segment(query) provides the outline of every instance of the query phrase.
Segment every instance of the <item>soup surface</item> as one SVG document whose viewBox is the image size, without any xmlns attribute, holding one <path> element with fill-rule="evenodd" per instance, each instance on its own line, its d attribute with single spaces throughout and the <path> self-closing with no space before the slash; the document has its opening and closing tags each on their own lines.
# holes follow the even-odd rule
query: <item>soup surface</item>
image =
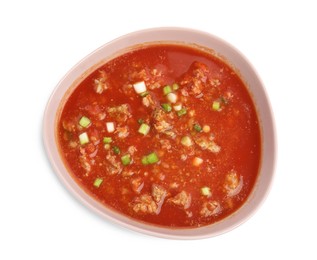
<svg viewBox="0 0 317 260">
<path fill-rule="evenodd" d="M 224 62 L 210 53 L 194 47 L 174 44 L 151 44 L 132 50 L 107 62 L 87 76 L 66 98 L 57 121 L 57 136 L 60 153 L 71 175 L 86 192 L 104 205 L 136 220 L 167 227 L 197 227 L 214 223 L 224 218 L 239 209 L 247 199 L 254 185 L 258 174 L 261 154 L 261 143 L 259 123 L 253 102 L 244 84 L 237 74 Z"/>
</svg>

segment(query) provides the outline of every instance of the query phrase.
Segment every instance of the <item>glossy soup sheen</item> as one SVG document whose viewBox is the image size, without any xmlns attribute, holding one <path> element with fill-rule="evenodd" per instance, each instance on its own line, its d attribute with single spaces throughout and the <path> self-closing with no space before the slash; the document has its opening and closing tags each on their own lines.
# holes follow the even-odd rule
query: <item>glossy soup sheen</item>
<svg viewBox="0 0 317 260">
<path fill-rule="evenodd" d="M 82 81 L 66 99 L 57 122 L 57 135 L 60 152 L 69 171 L 78 184 L 89 194 L 104 205 L 136 220 L 167 227 L 197 227 L 214 223 L 228 216 L 240 208 L 247 199 L 255 184 L 259 169 L 261 153 L 261 142 L 259 124 L 254 104 L 246 87 L 237 74 L 223 61 L 212 54 L 190 46 L 173 44 L 149 44 L 131 51 L 109 61 L 94 71 Z"/>
</svg>

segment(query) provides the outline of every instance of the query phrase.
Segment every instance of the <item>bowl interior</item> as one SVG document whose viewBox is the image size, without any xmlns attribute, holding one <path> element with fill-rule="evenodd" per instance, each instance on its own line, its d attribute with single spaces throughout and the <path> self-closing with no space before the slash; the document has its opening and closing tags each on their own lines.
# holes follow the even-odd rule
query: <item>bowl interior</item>
<svg viewBox="0 0 317 260">
<path fill-rule="evenodd" d="M 44 142 L 47 154 L 52 165 L 59 178 L 71 193 L 85 205 L 105 218 L 128 228 L 144 233 L 161 237 L 169 238 L 188 239 L 201 238 L 213 236 L 223 233 L 232 229 L 245 221 L 256 211 L 267 195 L 273 176 L 275 160 L 275 137 L 273 119 L 269 102 L 263 85 L 254 69 L 244 56 L 232 46 L 224 41 L 212 35 L 202 32 L 188 29 L 176 28 L 159 28 L 135 32 L 119 38 L 101 47 L 86 57 L 71 69 L 58 84 L 51 96 L 49 100 L 44 114 L 43 131 Z M 93 199 L 81 189 L 68 173 L 58 152 L 55 131 L 56 116 L 62 99 L 71 86 L 73 86 L 90 71 L 119 53 L 124 52 L 132 46 L 149 42 L 160 42 L 162 41 L 181 42 L 191 44 L 196 44 L 211 49 L 233 67 L 240 75 L 242 79 L 246 84 L 252 97 L 256 107 L 260 123 L 262 140 L 262 156 L 259 176 L 254 189 L 248 200 L 237 212 L 223 220 L 212 225 L 193 229 L 175 229 L 159 227 L 139 222 L 115 212 L 110 209 L 105 207 Z"/>
</svg>

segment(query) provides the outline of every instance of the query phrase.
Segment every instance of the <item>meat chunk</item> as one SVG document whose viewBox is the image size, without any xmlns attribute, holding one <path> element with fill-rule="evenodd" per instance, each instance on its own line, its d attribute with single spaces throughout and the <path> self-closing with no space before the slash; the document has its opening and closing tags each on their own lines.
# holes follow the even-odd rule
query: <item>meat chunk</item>
<svg viewBox="0 0 317 260">
<path fill-rule="evenodd" d="M 112 175 L 116 174 L 120 174 L 121 173 L 123 168 L 121 163 L 118 161 L 117 160 L 116 156 L 109 152 L 106 156 L 106 161 L 105 166 L 106 164 L 106 170 L 108 174 Z"/>
<path fill-rule="evenodd" d="M 100 77 L 94 80 L 94 89 L 96 93 L 101 94 L 102 94 L 104 90 L 107 90 L 109 86 L 108 87 L 108 83 L 107 81 L 108 77 L 106 73 L 104 72 L 106 71 L 100 71 Z"/>
<path fill-rule="evenodd" d="M 203 136 L 204 137 L 198 137 L 194 139 L 195 143 L 199 146 L 200 146 L 202 150 L 206 150 L 206 149 L 212 152 L 213 153 L 219 153 L 221 149 L 222 148 L 213 141 L 210 141 L 208 138 Z"/>
<path fill-rule="evenodd" d="M 117 106 L 113 107 L 109 107 L 107 111 L 109 115 L 110 116 L 114 118 L 118 122 L 125 122 L 127 119 L 132 117 L 129 106 L 128 104 L 124 104 Z"/>
<path fill-rule="evenodd" d="M 121 127 L 119 126 L 117 127 L 115 132 L 117 133 L 119 138 L 126 138 L 129 134 L 129 130 L 128 126 L 123 126 Z"/>
<path fill-rule="evenodd" d="M 182 87 L 183 86 L 187 89 L 189 94 L 192 95 L 199 97 L 206 85 L 208 77 L 209 71 L 208 67 L 204 64 L 200 62 L 194 62 L 190 67 L 188 71 L 184 74 L 183 78 L 180 83 Z"/>
<path fill-rule="evenodd" d="M 165 150 L 170 150 L 172 146 L 171 145 L 170 141 L 166 139 L 159 139 L 160 145 L 161 143 L 161 148 Z"/>
<path fill-rule="evenodd" d="M 172 131 L 173 127 L 172 123 L 171 122 L 173 119 L 173 114 L 171 113 L 166 113 L 161 109 L 157 109 L 154 113 L 154 121 L 155 119 L 154 127 L 157 131 L 158 133 L 162 133 L 172 138 L 176 138 L 176 134 Z"/>
<path fill-rule="evenodd" d="M 99 114 L 102 114 L 103 113 L 102 109 L 98 104 L 94 103 L 93 104 L 89 104 L 84 107 L 85 111 L 86 111 L 90 114 L 88 115 L 92 115 L 94 116 L 98 115 L 99 118 Z"/>
<path fill-rule="evenodd" d="M 237 172 L 233 170 L 231 170 L 226 176 L 224 186 L 225 191 L 226 191 L 228 196 L 230 197 L 236 195 L 241 191 L 243 184 L 243 179 L 242 175 L 239 179 Z"/>
<path fill-rule="evenodd" d="M 131 156 L 132 155 L 137 151 L 137 148 L 134 146 L 129 146 L 128 148 L 128 152 Z"/>
<path fill-rule="evenodd" d="M 165 132 L 172 129 L 174 127 L 169 123 L 167 122 L 168 118 L 167 119 L 167 115 L 163 110 L 159 109 L 155 111 L 154 116 L 155 122 L 154 126 L 155 128 L 159 133 L 164 132 Z"/>
<path fill-rule="evenodd" d="M 200 214 L 204 217 L 209 217 L 218 214 L 221 210 L 220 204 L 216 201 L 209 201 L 204 203 L 200 212 Z"/>
<path fill-rule="evenodd" d="M 129 177 L 135 174 L 135 172 L 131 170 L 129 170 L 125 168 L 122 172 L 123 173 L 121 173 L 123 177 Z"/>
<path fill-rule="evenodd" d="M 190 207 L 191 203 L 191 195 L 188 193 L 184 191 L 182 191 L 175 196 L 169 199 L 168 198 L 168 202 L 180 207 L 184 209 L 186 209 Z"/>
<path fill-rule="evenodd" d="M 153 199 L 151 195 L 147 194 L 144 194 L 139 197 L 137 197 L 132 205 L 132 209 L 137 213 L 142 212 L 140 213 L 153 214 L 159 214 L 160 209 L 159 208 Z"/>
<path fill-rule="evenodd" d="M 70 133 L 70 132 L 74 132 L 76 129 L 76 127 L 77 123 L 75 119 L 70 120 L 66 121 L 64 120 L 62 123 L 63 128 Z"/>
<path fill-rule="evenodd" d="M 152 109 L 153 109 L 157 108 L 159 104 L 156 102 L 155 101 L 152 96 L 153 95 L 150 94 L 146 95 L 146 96 L 142 98 L 142 102 L 144 106 L 149 107 Z"/>
<path fill-rule="evenodd" d="M 162 186 L 155 184 L 153 184 L 152 187 L 152 196 L 155 202 L 159 204 L 162 204 L 167 194 L 167 192 Z"/>
<path fill-rule="evenodd" d="M 131 181 L 132 190 L 137 193 L 139 194 L 141 191 L 144 185 L 144 183 L 141 177 L 135 177 L 137 178 L 133 178 Z"/>
<path fill-rule="evenodd" d="M 86 170 L 86 174 L 87 173 L 91 171 L 91 165 L 89 159 L 88 160 L 87 155 L 82 155 L 79 157 L 79 161 L 82 168 Z"/>
</svg>

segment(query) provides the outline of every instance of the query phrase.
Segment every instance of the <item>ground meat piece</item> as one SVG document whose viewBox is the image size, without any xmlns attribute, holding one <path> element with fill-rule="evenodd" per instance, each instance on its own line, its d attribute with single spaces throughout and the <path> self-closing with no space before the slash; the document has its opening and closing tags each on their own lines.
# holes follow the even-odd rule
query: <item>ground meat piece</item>
<svg viewBox="0 0 317 260">
<path fill-rule="evenodd" d="M 86 173 L 91 171 L 91 165 L 89 159 L 88 160 L 87 155 L 81 155 L 79 158 L 80 164 L 82 168 L 86 170 Z"/>
<path fill-rule="evenodd" d="M 155 184 L 153 184 L 152 187 L 152 197 L 153 197 L 155 202 L 159 204 L 163 203 L 164 200 L 167 194 L 167 192 L 162 186 Z"/>
<path fill-rule="evenodd" d="M 125 122 L 127 119 L 132 117 L 129 106 L 128 104 L 124 104 L 117 106 L 113 107 L 109 107 L 107 111 L 109 115 L 110 116 L 116 119 L 117 122 Z"/>
<path fill-rule="evenodd" d="M 225 191 L 227 192 L 228 196 L 233 196 L 237 194 L 241 191 L 243 184 L 243 180 L 242 175 L 239 179 L 237 172 L 233 170 L 231 170 L 226 176 L 224 186 Z"/>
<path fill-rule="evenodd" d="M 159 214 L 160 209 L 159 208 L 153 199 L 151 195 L 147 194 L 144 194 L 139 197 L 138 196 L 132 204 L 132 209 L 137 213 L 142 212 L 140 213 L 155 214 Z"/>
<path fill-rule="evenodd" d="M 137 177 L 135 179 L 134 177 L 131 181 L 131 186 L 133 191 L 139 194 L 141 191 L 144 185 L 144 183 L 142 179 L 143 178 Z"/>
<path fill-rule="evenodd" d="M 86 112 L 87 111 L 89 114 L 90 115 L 98 115 L 102 113 L 103 113 L 102 108 L 97 104 L 93 103 L 93 104 L 86 105 L 84 108 Z"/>
<path fill-rule="evenodd" d="M 208 67 L 204 64 L 200 62 L 194 62 L 190 67 L 188 71 L 184 74 L 183 78 L 180 83 L 188 92 L 191 96 L 192 95 L 200 97 L 199 94 L 201 94 L 204 88 L 206 87 L 209 71 Z"/>
<path fill-rule="evenodd" d="M 163 133 L 173 138 L 177 135 L 172 131 L 173 127 L 172 123 L 170 121 L 174 120 L 173 119 L 173 117 L 172 113 L 166 113 L 161 109 L 157 109 L 154 113 L 154 121 L 155 119 L 154 127 L 157 131 L 159 133 Z"/>
<path fill-rule="evenodd" d="M 134 82 L 143 80 L 144 81 L 148 81 L 150 76 L 148 71 L 144 69 L 142 69 L 138 71 L 135 70 L 131 73 L 129 75 L 130 80 Z M 132 67 L 138 68 L 140 66 L 136 64 L 137 65 Z"/>
<path fill-rule="evenodd" d="M 124 169 L 121 174 L 122 174 L 123 177 L 129 177 L 135 174 L 135 172 L 131 170 Z"/>
<path fill-rule="evenodd" d="M 118 137 L 120 138 L 124 138 L 128 136 L 129 134 L 129 130 L 128 126 L 125 126 L 121 127 L 119 126 L 117 127 L 115 132 L 118 133 Z"/>
<path fill-rule="evenodd" d="M 133 155 L 137 150 L 135 146 L 129 146 L 128 149 L 128 153 L 131 155 Z"/>
<path fill-rule="evenodd" d="M 153 109 L 157 108 L 159 104 L 156 102 L 155 101 L 152 96 L 153 95 L 150 94 L 146 95 L 146 96 L 142 98 L 142 102 L 144 106 L 149 107 L 152 109 Z"/>
<path fill-rule="evenodd" d="M 100 71 L 100 77 L 94 80 L 94 89 L 96 93 L 101 94 L 103 93 L 103 91 L 108 89 L 109 85 L 107 81 L 108 77 L 106 73 L 104 72 L 106 71 Z"/>
<path fill-rule="evenodd" d="M 186 209 L 190 207 L 191 201 L 191 195 L 184 191 L 182 191 L 175 196 L 169 199 L 168 198 L 168 202 L 176 205 L 182 207 L 180 208 Z"/>
<path fill-rule="evenodd" d="M 171 148 L 171 144 L 169 140 L 165 139 L 159 139 L 160 145 L 161 143 L 161 148 L 166 150 L 170 150 Z"/>
<path fill-rule="evenodd" d="M 218 214 L 221 210 L 220 204 L 216 201 L 209 201 L 211 202 L 206 202 L 204 203 L 200 212 L 200 214 L 204 217 L 210 217 L 210 216 Z"/>
<path fill-rule="evenodd" d="M 203 150 L 207 150 L 206 149 L 212 152 L 212 153 L 216 153 L 220 152 L 221 148 L 219 145 L 218 145 L 213 141 L 208 140 L 208 138 L 204 137 L 196 137 L 194 140 L 196 144 L 202 148 Z"/>
<path fill-rule="evenodd" d="M 118 174 L 120 174 L 121 173 L 123 168 L 121 163 L 118 161 L 117 160 L 115 155 L 114 155 L 109 151 L 107 155 L 106 156 L 106 162 L 105 164 L 107 173 L 111 175 Z"/>
<path fill-rule="evenodd" d="M 62 124 L 63 128 L 67 131 L 70 132 L 74 132 L 76 129 L 77 122 L 74 120 L 70 120 L 66 121 L 63 121 Z"/>
</svg>

